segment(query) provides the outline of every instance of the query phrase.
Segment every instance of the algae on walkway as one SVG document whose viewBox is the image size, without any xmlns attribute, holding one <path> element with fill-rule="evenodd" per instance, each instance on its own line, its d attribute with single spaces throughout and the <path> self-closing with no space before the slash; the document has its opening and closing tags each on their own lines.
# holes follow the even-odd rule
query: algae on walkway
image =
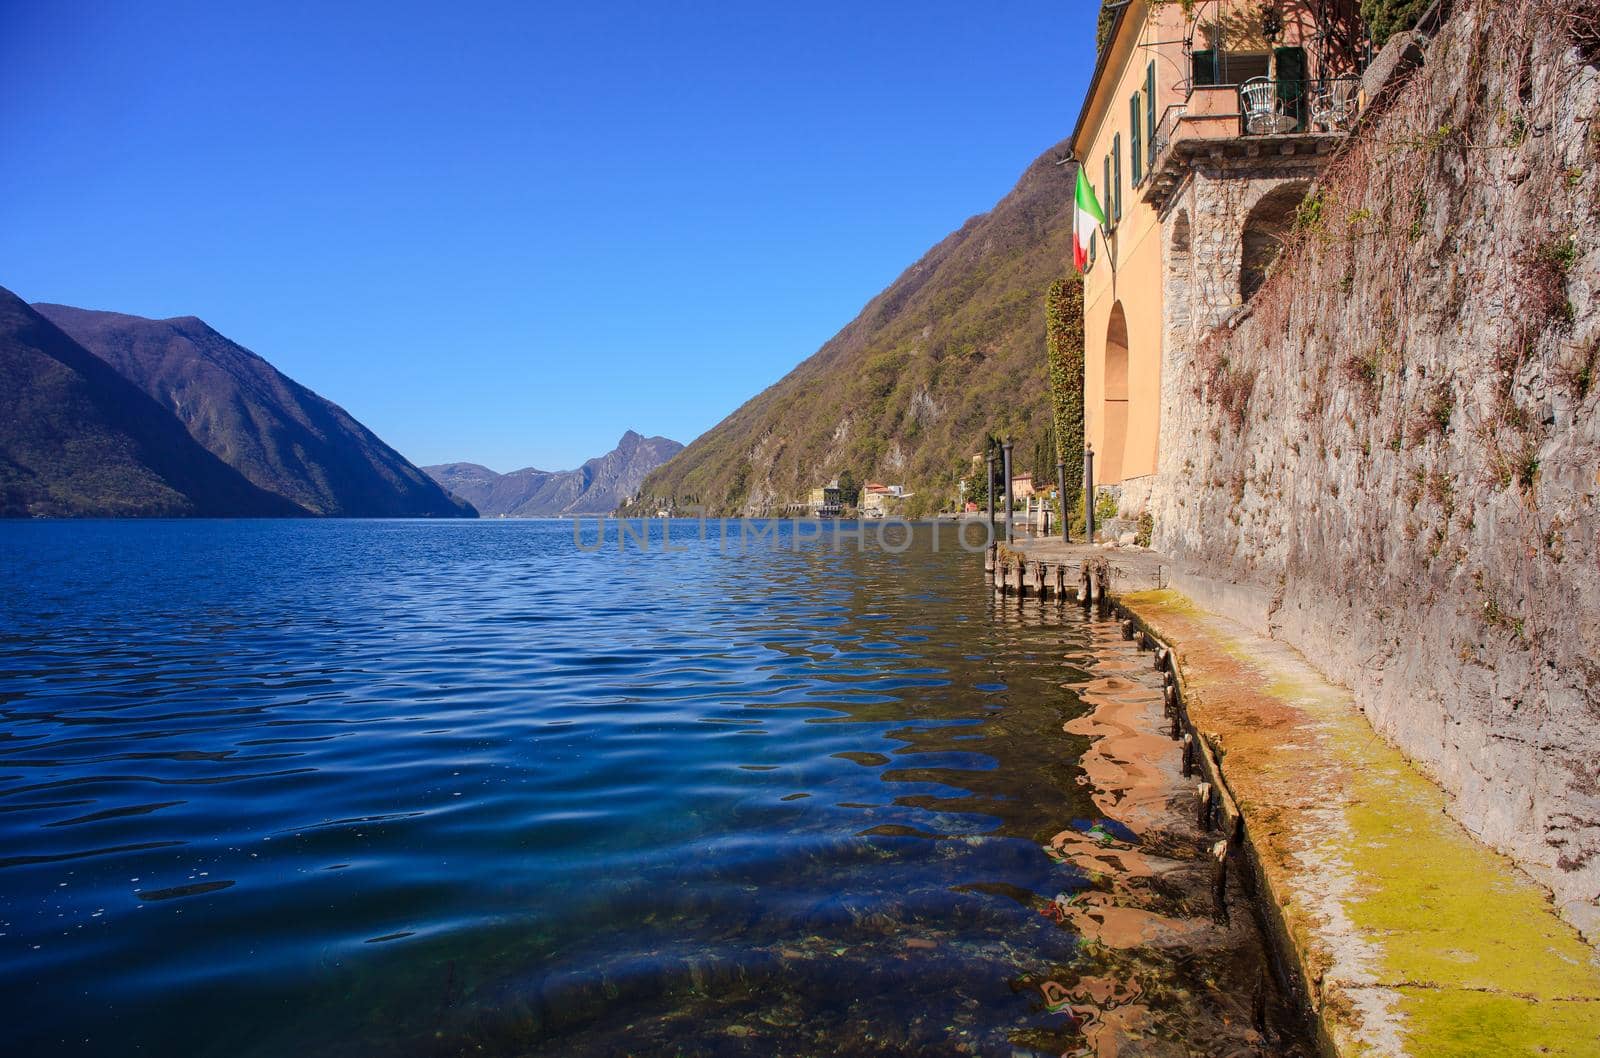
<svg viewBox="0 0 1600 1058">
<path fill-rule="evenodd" d="M 1445 794 L 1372 729 L 1347 690 L 1328 683 L 1295 650 L 1201 610 L 1171 590 L 1127 594 L 1119 600 L 1175 651 L 1190 721 L 1222 754 L 1222 773 L 1244 816 L 1247 835 L 1302 970 L 1328 1046 L 1339 1055 L 1600 1057 L 1600 958 L 1556 913 L 1546 893 L 1504 858 L 1482 845 L 1446 814 Z"/>
</svg>

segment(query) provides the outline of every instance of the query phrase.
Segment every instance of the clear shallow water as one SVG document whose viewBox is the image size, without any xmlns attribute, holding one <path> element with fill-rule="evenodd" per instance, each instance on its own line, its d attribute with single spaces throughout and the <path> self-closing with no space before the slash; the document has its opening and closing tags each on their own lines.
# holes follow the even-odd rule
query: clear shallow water
<svg viewBox="0 0 1600 1058">
<path fill-rule="evenodd" d="M 1080 759 L 1091 739 L 1063 729 L 1088 710 L 1077 690 L 1118 669 L 1123 686 L 1154 702 L 1155 684 L 1108 628 L 1052 606 L 999 605 L 948 527 L 939 554 L 922 537 L 905 555 L 764 543 L 742 552 L 692 540 L 681 554 L 576 550 L 567 522 L 86 522 L 0 524 L 4 618 L 0 632 L 0 986 L 19 1053 L 255 1054 L 1064 1053 L 1086 1045 L 1084 1017 L 1053 1012 L 1038 987 L 1127 963 L 1168 1028 L 1198 1035 L 1195 1053 L 1232 1053 L 1237 1040 L 1206 1026 L 1247 1022 L 1261 957 L 1237 929 L 1197 949 L 1148 944 L 1115 959 L 1050 910 L 1050 900 L 1122 884 L 1045 848 L 1066 831 L 1158 845 L 1178 863 L 1199 858 L 1200 835 L 1135 833 L 1101 813 Z M 1203 908 L 1204 881 L 1147 886 L 1176 910 Z"/>
</svg>

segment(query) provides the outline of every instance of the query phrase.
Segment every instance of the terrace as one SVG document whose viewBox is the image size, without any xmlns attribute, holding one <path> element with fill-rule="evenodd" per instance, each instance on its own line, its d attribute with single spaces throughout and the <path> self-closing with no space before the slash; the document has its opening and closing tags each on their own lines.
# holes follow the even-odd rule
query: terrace
<svg viewBox="0 0 1600 1058">
<path fill-rule="evenodd" d="M 1195 86 L 1185 101 L 1168 107 L 1157 127 L 1152 145 L 1153 163 L 1141 191 L 1142 200 L 1159 208 L 1198 158 L 1224 159 L 1327 154 L 1348 134 L 1359 111 L 1359 79 L 1353 75 L 1305 80 L 1273 80 L 1262 76 L 1242 83 Z"/>
<path fill-rule="evenodd" d="M 1144 201 L 1160 209 L 1198 159 L 1241 160 L 1328 154 L 1350 132 L 1361 106 L 1359 69 L 1364 65 L 1365 47 L 1352 4 L 1345 0 L 1269 0 L 1265 4 L 1213 0 L 1197 4 L 1182 30 L 1183 56 L 1179 68 L 1186 77 L 1161 95 L 1176 99 L 1154 124 L 1148 146 L 1149 158 L 1138 191 Z"/>
</svg>

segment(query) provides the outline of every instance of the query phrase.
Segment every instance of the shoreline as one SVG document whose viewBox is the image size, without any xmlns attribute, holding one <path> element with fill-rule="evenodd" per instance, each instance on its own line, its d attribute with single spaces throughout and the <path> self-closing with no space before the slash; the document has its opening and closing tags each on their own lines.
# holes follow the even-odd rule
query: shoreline
<svg viewBox="0 0 1600 1058">
<path fill-rule="evenodd" d="M 1532 1053 L 1578 1057 L 1600 1053 L 1600 957 L 1558 913 L 1550 893 L 1508 859 L 1479 842 L 1448 814 L 1445 793 L 1373 729 L 1347 689 L 1331 684 L 1292 648 L 1202 609 L 1174 590 L 1106 574 L 1113 558 L 1146 577 L 1163 562 L 1154 552 L 1136 560 L 1103 548 L 1031 540 L 991 555 L 996 592 L 1096 603 L 1121 617 L 1124 633 L 1151 651 L 1167 685 L 1174 749 L 1195 772 L 1202 812 L 1217 823 L 1219 860 L 1254 879 L 1279 957 L 1292 972 L 1325 1054 L 1418 1056 Z"/>
</svg>

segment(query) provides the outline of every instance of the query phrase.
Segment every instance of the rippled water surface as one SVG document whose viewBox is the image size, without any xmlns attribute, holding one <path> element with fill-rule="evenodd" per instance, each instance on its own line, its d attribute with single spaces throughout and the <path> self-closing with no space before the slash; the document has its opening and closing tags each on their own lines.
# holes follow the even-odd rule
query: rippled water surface
<svg viewBox="0 0 1600 1058">
<path fill-rule="evenodd" d="M 1097 1026 L 1137 1008 L 1150 1053 L 1253 1053 L 1262 967 L 1249 929 L 1209 925 L 1203 836 L 1182 829 L 1177 776 L 1162 771 L 1144 816 L 1119 814 L 1105 771 L 1127 770 L 1130 753 L 1087 754 L 1110 710 L 1159 710 L 1155 679 L 1111 629 L 1053 605 L 999 605 L 948 527 L 936 553 L 927 529 L 903 555 L 769 539 L 743 549 L 690 539 L 682 552 L 638 549 L 580 552 L 567 523 L 283 522 L 90 522 L 0 524 L 4 621 L 0 642 L 0 980 L 14 1053 L 253 1055 L 1091 1053 Z M 1160 928 L 1115 919 L 1095 902 L 1129 895 Z"/>
</svg>

